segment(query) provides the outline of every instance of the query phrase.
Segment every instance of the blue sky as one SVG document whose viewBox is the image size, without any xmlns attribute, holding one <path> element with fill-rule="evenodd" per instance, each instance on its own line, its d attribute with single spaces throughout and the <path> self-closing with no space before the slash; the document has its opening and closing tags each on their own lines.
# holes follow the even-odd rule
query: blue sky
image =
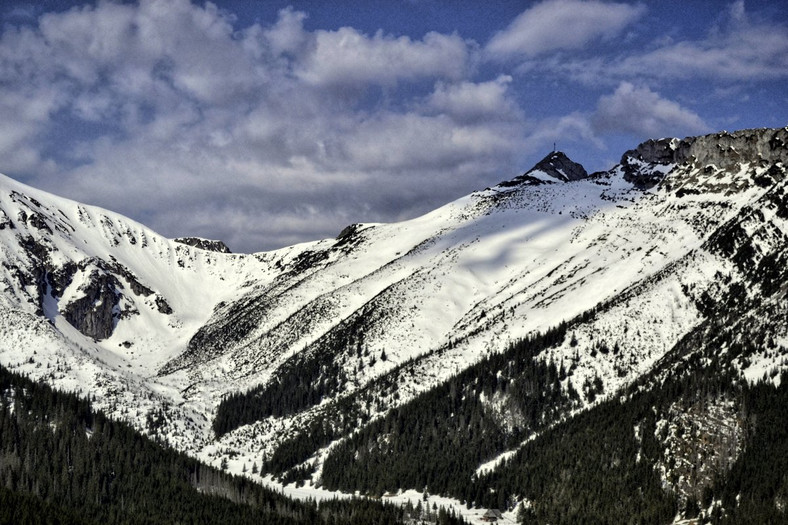
<svg viewBox="0 0 788 525">
<path fill-rule="evenodd" d="M 556 146 L 590 170 L 610 168 L 626 150 L 649 138 L 690 135 L 752 127 L 788 126 L 788 5 L 783 1 L 702 0 L 645 2 L 560 0 L 481 2 L 476 1 L 394 0 L 386 2 L 141 0 L 137 2 L 4 1 L 0 5 L 0 172 L 37 187 L 126 214 L 169 236 L 192 235 L 223 239 L 236 251 L 257 251 L 335 235 L 348 223 L 395 221 L 417 216 L 453 199 L 520 174 Z"/>
</svg>

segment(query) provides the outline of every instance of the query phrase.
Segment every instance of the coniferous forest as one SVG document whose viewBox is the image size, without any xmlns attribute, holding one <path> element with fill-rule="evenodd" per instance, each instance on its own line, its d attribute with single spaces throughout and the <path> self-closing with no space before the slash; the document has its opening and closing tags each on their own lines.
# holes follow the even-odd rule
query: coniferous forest
<svg viewBox="0 0 788 525">
<path fill-rule="evenodd" d="M 42 383 L 35 383 L 0 366 L 0 524 L 141 523 L 189 523 L 200 524 L 259 523 L 306 524 L 359 523 L 400 523 L 409 510 L 369 500 L 331 501 L 318 505 L 313 502 L 298 502 L 244 479 L 221 472 L 149 439 L 122 422 L 113 421 L 91 408 L 90 402 L 74 394 L 59 392 Z M 441 523 L 461 523 L 460 519 L 444 511 Z"/>
<path fill-rule="evenodd" d="M 642 384 L 633 386 L 627 395 L 605 402 L 537 435 L 502 466 L 487 475 L 474 475 L 474 469 L 484 458 L 466 456 L 480 446 L 465 448 L 461 439 L 473 438 L 475 433 L 495 439 L 494 426 L 481 424 L 471 415 L 460 421 L 436 394 L 368 427 L 340 446 L 325 461 L 323 479 L 326 486 L 344 490 L 394 491 L 403 480 L 426 491 L 449 494 L 465 502 L 469 507 L 515 509 L 522 500 L 534 503 L 519 510 L 520 520 L 529 523 L 669 523 L 680 511 L 690 517 L 718 501 L 712 512 L 713 523 L 781 523 L 785 518 L 773 501 L 788 501 L 788 396 L 788 377 L 784 377 L 780 387 L 762 383 L 752 386 L 735 381 L 732 374 L 706 365 L 702 359 L 689 360 L 686 372 L 665 382 L 661 391 L 639 390 Z M 697 500 L 683 500 L 661 480 L 656 465 L 660 462 L 663 450 L 656 427 L 676 407 L 704 407 L 730 399 L 745 430 L 744 449 L 728 472 L 722 468 Z M 484 414 L 480 409 L 469 414 Z M 428 400 L 435 408 L 429 411 Z"/>
</svg>

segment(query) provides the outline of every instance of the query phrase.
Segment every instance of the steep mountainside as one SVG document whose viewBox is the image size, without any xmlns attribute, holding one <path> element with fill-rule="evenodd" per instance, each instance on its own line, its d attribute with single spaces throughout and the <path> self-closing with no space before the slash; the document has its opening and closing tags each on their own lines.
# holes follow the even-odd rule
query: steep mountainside
<svg viewBox="0 0 788 525">
<path fill-rule="evenodd" d="M 692 138 L 651 140 L 626 153 L 611 171 L 590 174 L 560 152 L 553 152 L 524 175 L 460 199 L 419 218 L 394 224 L 353 224 L 336 237 L 261 254 L 231 254 L 222 243 L 197 239 L 168 240 L 116 214 L 49 195 L 0 177 L 0 239 L 3 292 L 0 296 L 0 363 L 65 389 L 89 391 L 101 409 L 216 465 L 225 460 L 232 471 L 257 463 L 269 474 L 345 490 L 377 491 L 429 487 L 469 503 L 487 503 L 475 482 L 502 469 L 539 435 L 635 388 L 651 392 L 695 353 L 716 364 L 728 382 L 768 380 L 778 385 L 788 343 L 786 307 L 788 129 L 747 130 Z M 393 473 L 413 457 L 446 459 L 427 474 Z M 699 483 L 671 485 L 683 504 L 703 492 Z M 734 418 L 725 407 L 739 393 L 708 404 L 729 428 Z M 663 413 L 677 421 L 696 406 L 681 398 Z M 516 502 L 527 496 L 509 483 L 497 491 Z M 652 459 L 670 473 L 669 458 Z M 734 440 L 729 446 L 739 451 L 745 442 Z"/>
</svg>

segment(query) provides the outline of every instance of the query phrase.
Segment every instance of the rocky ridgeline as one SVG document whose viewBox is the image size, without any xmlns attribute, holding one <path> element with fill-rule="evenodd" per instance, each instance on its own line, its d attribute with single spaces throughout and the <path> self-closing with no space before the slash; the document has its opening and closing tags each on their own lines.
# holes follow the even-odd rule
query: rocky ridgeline
<svg viewBox="0 0 788 525">
<path fill-rule="evenodd" d="M 698 168 L 713 166 L 723 170 L 732 170 L 741 165 L 757 163 L 761 166 L 773 165 L 779 162 L 788 165 L 788 127 L 779 129 L 747 129 L 730 133 L 725 131 L 715 134 L 682 139 L 668 138 L 644 141 L 637 148 L 625 152 L 620 163 L 626 180 L 640 187 L 647 188 L 653 186 L 661 181 L 665 173 L 659 166 L 676 165 L 684 165 Z"/>
<path fill-rule="evenodd" d="M 173 239 L 176 242 L 208 251 L 223 253 L 232 253 L 228 246 L 222 240 L 213 240 L 196 237 L 181 237 Z"/>
<path fill-rule="evenodd" d="M 110 338 L 120 320 L 139 313 L 132 301 L 126 300 L 134 296 L 149 298 L 157 311 L 166 315 L 173 312 L 165 298 L 148 286 L 142 284 L 132 271 L 111 256 L 106 260 L 97 256 L 89 256 L 83 251 L 60 251 L 64 246 L 55 239 L 73 235 L 76 230 L 70 218 L 62 211 L 12 189 L 0 208 L 0 231 L 5 230 L 4 234 L 7 244 L 0 244 L 6 256 L 2 263 L 0 278 L 7 296 L 30 306 L 35 314 L 53 320 L 59 314 L 82 334 L 97 341 Z M 115 228 L 106 217 L 102 221 L 102 227 Z M 136 240 L 129 234 L 129 244 L 136 244 Z M 110 241 L 114 246 L 118 242 L 114 234 Z"/>
<path fill-rule="evenodd" d="M 68 304 L 59 304 L 60 313 L 84 335 L 99 340 L 109 337 L 118 321 L 135 311 L 124 309 L 121 299 L 130 292 L 136 296 L 151 297 L 160 313 L 169 314 L 173 311 L 160 294 L 139 282 L 132 272 L 116 261 L 104 261 L 92 258 L 56 264 L 51 252 L 57 248 L 50 240 L 55 231 L 67 235 L 73 228 L 62 215 L 29 197 L 13 191 L 9 194 L 15 210 L 0 209 L 0 230 L 14 231 L 22 260 L 4 262 L 7 273 L 19 283 L 20 293 L 30 295 L 24 299 L 33 305 L 40 316 L 44 314 L 44 299 L 49 296 L 58 301 L 70 285 L 77 271 L 85 274 L 78 291 Z M 671 181 L 665 183 L 668 190 L 676 184 L 680 194 L 712 191 L 706 180 L 694 180 L 699 177 L 711 179 L 722 170 L 733 173 L 742 165 L 750 166 L 749 179 L 743 182 L 768 186 L 785 177 L 784 169 L 788 162 L 788 128 L 775 129 L 750 129 L 681 139 L 669 138 L 645 141 L 622 156 L 620 167 L 626 180 L 645 190 L 660 183 L 674 166 L 683 169 L 675 170 Z M 556 181 L 570 182 L 590 177 L 584 167 L 568 158 L 563 152 L 553 151 L 523 175 L 500 184 L 499 188 L 546 184 L 550 177 Z M 231 312 L 232 333 L 239 335 L 252 330 L 259 320 L 257 315 L 251 315 L 248 311 L 259 311 L 259 305 L 240 308 L 236 305 Z M 179 243 L 203 250 L 220 253 L 232 253 L 223 241 L 191 237 L 173 239 Z M 319 263 L 328 254 L 321 252 L 306 252 L 294 260 L 290 271 L 298 273 Z M 363 225 L 351 225 L 338 236 L 337 248 L 348 248 L 356 242 Z M 209 330 L 204 326 L 194 337 L 190 350 Z M 227 327 L 223 327 L 219 332 L 222 343 L 229 337 Z M 102 222 L 103 227 L 109 227 L 114 239 L 117 235 L 111 224 Z M 241 319 L 248 319 L 246 330 L 239 330 Z M 768 166 L 770 170 L 754 173 L 754 168 Z M 701 175 L 688 173 L 696 168 L 702 171 Z M 129 238 L 130 243 L 135 244 L 137 239 Z M 785 206 L 780 200 L 779 210 Z"/>
</svg>

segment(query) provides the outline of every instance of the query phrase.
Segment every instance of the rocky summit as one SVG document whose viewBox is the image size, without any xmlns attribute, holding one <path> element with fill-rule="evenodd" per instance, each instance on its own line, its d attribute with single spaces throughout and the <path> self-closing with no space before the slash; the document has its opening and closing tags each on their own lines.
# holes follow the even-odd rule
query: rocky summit
<svg viewBox="0 0 788 525">
<path fill-rule="evenodd" d="M 554 151 L 533 167 L 526 175 L 539 171 L 543 172 L 550 176 L 562 181 L 574 181 L 582 179 L 589 176 L 583 166 L 569 159 L 563 152 L 558 151 Z"/>
<path fill-rule="evenodd" d="M 227 245 L 221 240 L 213 240 L 196 237 L 182 237 L 180 238 L 175 238 L 174 241 L 190 246 L 196 247 L 205 250 L 223 253 L 231 253 L 231 251 Z"/>
</svg>

